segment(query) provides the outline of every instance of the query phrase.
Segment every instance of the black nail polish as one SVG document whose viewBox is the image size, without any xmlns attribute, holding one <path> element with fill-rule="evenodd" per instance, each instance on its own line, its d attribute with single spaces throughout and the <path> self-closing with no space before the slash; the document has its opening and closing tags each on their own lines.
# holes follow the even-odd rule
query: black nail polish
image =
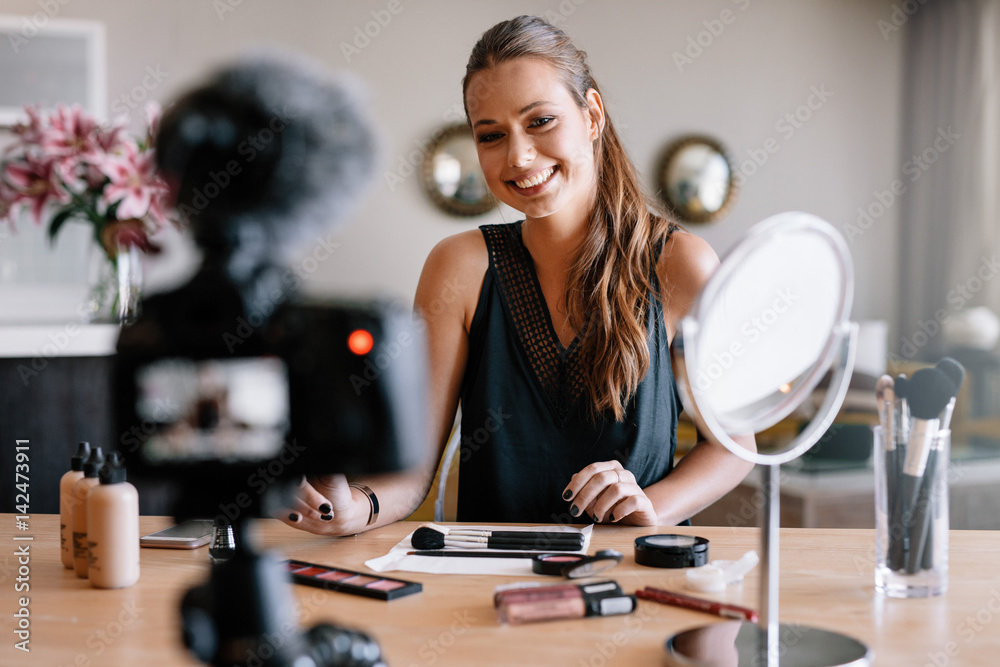
<svg viewBox="0 0 1000 667">
<path fill-rule="evenodd" d="M 324 503 L 318 507 L 319 510 L 322 514 L 327 515 L 331 513 L 332 509 L 331 505 L 328 503 Z"/>
<path fill-rule="evenodd" d="M 566 489 L 563 494 L 563 496 L 562 496 L 564 500 L 568 500 L 572 497 L 572 493 L 570 489 Z"/>
<path fill-rule="evenodd" d="M 333 517 L 332 515 L 328 514 L 322 514 L 320 518 L 324 521 L 332 521 Z"/>
<path fill-rule="evenodd" d="M 571 516 L 577 516 L 580 512 L 580 511 L 576 505 L 572 505 L 570 509 L 570 512 Z"/>
<path fill-rule="evenodd" d="M 297 522 L 299 519 L 299 515 L 296 513 L 289 513 L 288 517 L 290 521 Z"/>
</svg>

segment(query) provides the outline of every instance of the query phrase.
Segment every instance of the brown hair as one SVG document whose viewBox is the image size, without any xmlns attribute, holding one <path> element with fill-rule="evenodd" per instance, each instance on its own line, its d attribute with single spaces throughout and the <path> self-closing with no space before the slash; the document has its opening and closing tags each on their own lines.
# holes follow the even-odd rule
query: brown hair
<svg viewBox="0 0 1000 667">
<path fill-rule="evenodd" d="M 593 416 L 610 410 L 619 422 L 624 418 L 626 404 L 649 369 L 649 355 L 646 322 L 650 305 L 648 296 L 653 287 L 651 279 L 657 260 L 657 252 L 675 226 L 663 216 L 652 212 L 652 203 L 642 191 L 635 169 L 626 154 L 610 118 L 606 117 L 604 127 L 594 146 L 597 186 L 596 201 L 584 240 L 570 272 L 566 303 L 571 325 L 581 334 L 580 353 L 591 370 L 585 381 Z M 576 47 L 564 32 L 538 17 L 521 16 L 500 23 L 485 32 L 471 52 L 463 82 L 463 98 L 468 119 L 470 103 L 489 91 L 474 91 L 470 100 L 469 87 L 473 74 L 521 57 L 537 58 L 556 68 L 580 109 L 589 110 L 585 94 L 591 89 L 601 93 L 592 76 L 584 52 Z"/>
</svg>

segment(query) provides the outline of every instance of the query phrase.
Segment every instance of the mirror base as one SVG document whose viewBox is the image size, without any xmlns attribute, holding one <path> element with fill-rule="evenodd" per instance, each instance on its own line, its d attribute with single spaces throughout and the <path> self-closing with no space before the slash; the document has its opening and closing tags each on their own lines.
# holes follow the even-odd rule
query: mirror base
<svg viewBox="0 0 1000 667">
<path fill-rule="evenodd" d="M 764 633 L 758 625 L 741 621 L 728 621 L 698 627 L 678 633 L 667 640 L 668 665 L 690 667 L 764 667 L 769 664 L 764 651 L 765 641 Z M 771 664 L 786 667 L 869 667 L 872 663 L 873 653 L 866 645 L 846 635 L 813 627 L 781 624 L 779 628 L 779 655 Z"/>
</svg>

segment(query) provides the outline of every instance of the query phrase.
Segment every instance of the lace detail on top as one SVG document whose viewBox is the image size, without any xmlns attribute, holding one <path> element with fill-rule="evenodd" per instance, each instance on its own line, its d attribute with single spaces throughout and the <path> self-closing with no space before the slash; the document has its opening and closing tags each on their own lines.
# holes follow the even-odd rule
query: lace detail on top
<svg viewBox="0 0 1000 667">
<path fill-rule="evenodd" d="M 486 225 L 481 227 L 490 255 L 490 262 L 514 329 L 527 359 L 556 419 L 563 425 L 584 392 L 583 363 L 579 349 L 580 333 L 567 348 L 563 348 L 554 329 L 530 256 L 522 243 L 520 223 Z"/>
</svg>

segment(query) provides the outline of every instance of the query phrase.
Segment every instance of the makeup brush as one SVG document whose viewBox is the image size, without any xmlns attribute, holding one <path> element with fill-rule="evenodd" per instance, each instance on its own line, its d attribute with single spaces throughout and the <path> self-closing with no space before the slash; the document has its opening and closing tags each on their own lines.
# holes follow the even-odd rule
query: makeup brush
<svg viewBox="0 0 1000 667">
<path fill-rule="evenodd" d="M 576 532 L 550 531 L 507 531 L 487 529 L 465 528 L 455 528 L 444 526 L 438 526 L 431 528 L 447 536 L 457 536 L 461 535 L 472 536 L 511 538 L 522 539 L 528 537 L 542 539 L 553 539 L 557 540 L 568 539 L 578 540 L 582 543 L 583 534 Z"/>
<path fill-rule="evenodd" d="M 953 384 L 952 398 L 946 406 L 942 415 L 940 424 L 941 430 L 948 430 L 955 406 L 955 400 L 960 389 L 964 381 L 965 373 L 964 367 L 958 362 L 951 358 L 946 357 L 939 361 L 935 367 L 950 378 Z"/>
<path fill-rule="evenodd" d="M 875 388 L 879 419 L 882 428 L 883 444 L 885 451 L 884 461 L 886 486 L 886 501 L 888 517 L 891 521 L 896 522 L 902 516 L 898 506 L 900 463 L 898 455 L 896 428 L 896 405 L 895 380 L 889 374 L 884 374 L 877 380 Z M 902 528 L 899 523 L 890 523 L 888 538 L 888 565 L 891 570 L 898 570 L 904 565 L 904 556 Z"/>
<path fill-rule="evenodd" d="M 924 570 L 933 569 L 935 560 L 934 533 L 933 527 L 941 510 L 939 503 L 935 499 L 934 488 L 937 466 L 941 465 L 943 442 L 941 438 L 937 438 L 929 455 L 926 476 L 923 482 L 920 495 L 926 499 L 926 527 L 923 531 L 923 538 L 916 546 L 916 550 L 920 554 L 919 567 Z M 945 357 L 934 366 L 951 380 L 952 386 L 950 391 L 951 397 L 943 410 L 940 419 L 939 433 L 949 430 L 957 395 L 964 381 L 965 369 L 960 363 L 951 358 Z"/>
<path fill-rule="evenodd" d="M 889 525 L 889 542 L 888 565 L 891 570 L 901 570 L 905 565 L 906 554 L 908 549 L 908 534 L 904 520 L 905 505 L 902 489 L 902 470 L 907 455 L 910 418 L 907 399 L 909 381 L 905 374 L 898 374 L 893 383 L 894 404 L 892 408 L 893 417 L 892 421 L 893 431 L 886 436 L 893 440 L 894 453 L 891 459 L 893 466 L 893 491 L 888 497 Z"/>
<path fill-rule="evenodd" d="M 576 551 L 583 547 L 584 535 L 577 533 L 538 533 L 510 531 L 514 536 L 510 537 L 504 536 L 447 535 L 430 527 L 421 527 L 416 530 L 411 539 L 412 546 L 419 550 L 439 550 L 446 546 L 467 549 L 501 549 L 555 551 Z"/>
<path fill-rule="evenodd" d="M 895 420 L 895 425 L 897 445 L 904 448 L 900 455 L 905 454 L 905 448 L 908 444 L 910 424 L 910 412 L 907 397 L 909 386 L 909 381 L 905 374 L 899 374 L 894 381 L 894 390 L 897 401 L 897 407 L 898 409 Z"/>
<path fill-rule="evenodd" d="M 880 423 L 885 433 L 891 437 L 893 434 L 893 417 L 895 398 L 895 381 L 889 374 L 884 374 L 878 378 L 875 386 L 875 390 Z"/>
<path fill-rule="evenodd" d="M 935 367 L 919 369 L 908 382 L 907 398 L 913 421 L 902 478 L 904 510 L 904 525 L 909 535 L 909 540 L 906 557 L 906 572 L 913 574 L 920 568 L 923 544 L 927 534 L 929 516 L 927 504 L 934 478 L 937 457 L 931 455 L 940 427 L 940 416 L 955 394 L 955 386 L 951 377 Z"/>
</svg>

